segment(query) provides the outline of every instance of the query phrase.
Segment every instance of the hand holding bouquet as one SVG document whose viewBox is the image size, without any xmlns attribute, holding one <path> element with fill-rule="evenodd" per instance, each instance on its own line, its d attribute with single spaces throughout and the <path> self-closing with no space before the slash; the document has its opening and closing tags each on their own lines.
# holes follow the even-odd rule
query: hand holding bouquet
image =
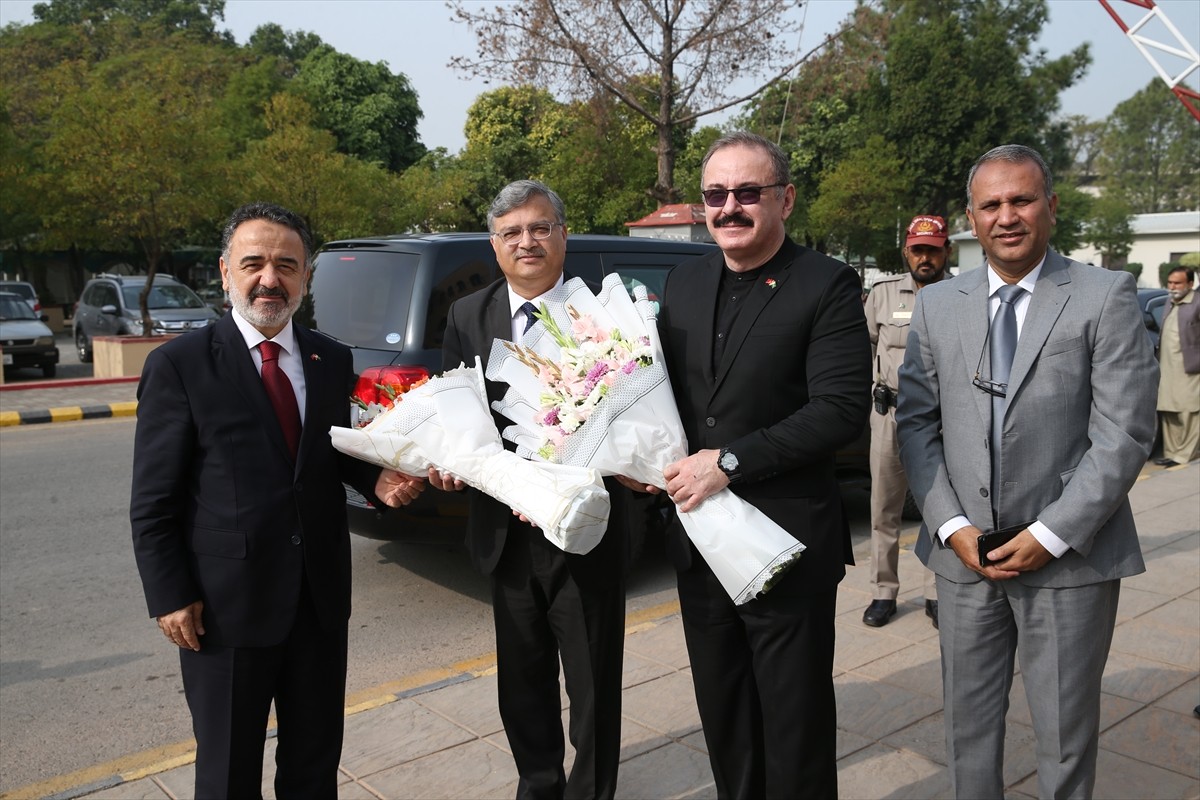
<svg viewBox="0 0 1200 800">
<path fill-rule="evenodd" d="M 557 464 L 530 462 L 505 449 L 488 408 L 481 367 L 477 358 L 475 366 L 449 370 L 407 391 L 360 428 L 331 427 L 330 435 L 335 448 L 358 459 L 423 479 L 431 466 L 449 473 L 520 512 L 539 527 L 547 538 L 568 552 L 586 553 L 600 541 L 607 527 L 610 499 L 596 470 Z"/>
<path fill-rule="evenodd" d="M 541 461 L 590 467 L 609 475 L 621 475 L 665 489 L 663 468 L 687 455 L 686 440 L 666 371 L 653 308 L 641 286 L 631 300 L 618 275 L 607 275 L 599 295 L 593 295 L 581 280 L 573 279 L 547 295 L 535 324 L 518 345 L 498 339 L 489 356 L 488 379 L 506 381 L 511 388 L 494 408 L 516 424 L 505 429 L 503 436 L 517 444 L 518 455 Z M 734 601 L 741 604 L 763 593 L 805 548 L 760 511 L 725 489 L 702 502 L 694 511 L 679 514 L 685 530 Z"/>
</svg>

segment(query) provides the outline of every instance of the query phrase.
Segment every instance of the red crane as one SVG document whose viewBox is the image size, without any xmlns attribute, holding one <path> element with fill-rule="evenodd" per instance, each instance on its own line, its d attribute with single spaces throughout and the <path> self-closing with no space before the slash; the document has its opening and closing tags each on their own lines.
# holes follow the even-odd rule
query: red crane
<svg viewBox="0 0 1200 800">
<path fill-rule="evenodd" d="M 1126 3 L 1148 10 L 1147 14 L 1132 25 L 1128 25 L 1113 7 L 1108 0 L 1098 0 L 1143 56 L 1196 120 L 1200 122 L 1200 94 L 1183 84 L 1184 79 L 1200 67 L 1200 55 L 1171 22 L 1164 11 L 1155 4 L 1154 0 L 1122 0 Z M 1174 38 L 1174 44 L 1155 40 L 1148 35 L 1140 32 L 1148 23 L 1155 19 L 1159 20 Z M 1156 50 L 1182 59 L 1186 62 L 1177 74 L 1173 75 L 1158 60 Z"/>
</svg>

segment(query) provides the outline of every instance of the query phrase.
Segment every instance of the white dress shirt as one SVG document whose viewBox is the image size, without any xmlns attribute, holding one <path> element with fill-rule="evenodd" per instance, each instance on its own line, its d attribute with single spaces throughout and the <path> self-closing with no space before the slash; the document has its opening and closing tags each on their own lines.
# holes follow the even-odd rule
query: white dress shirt
<svg viewBox="0 0 1200 800">
<path fill-rule="evenodd" d="M 1045 260 L 1045 255 L 1037 266 L 1017 282 L 1025 291 L 1014 303 L 1014 311 L 1016 318 L 1018 337 L 1018 343 L 1024 320 L 1030 304 L 1036 283 Z M 1035 521 L 1029 526 L 1029 530 L 1038 542 L 1057 559 L 1067 552 L 1069 546 L 1040 521 Z M 998 290 L 1006 284 L 989 263 L 987 269 L 989 292 L 989 321 L 993 318 L 1000 305 Z M 972 524 L 966 516 L 960 515 L 951 519 L 938 528 L 938 535 L 944 543 L 957 531 Z"/>
<path fill-rule="evenodd" d="M 287 375 L 294 391 L 302 424 L 305 417 L 306 403 L 306 386 L 302 358 L 298 348 L 291 319 L 288 323 L 272 340 L 282 348 L 278 361 L 280 369 Z M 268 338 L 239 314 L 235 308 L 230 311 L 251 355 L 257 371 L 261 376 L 262 364 L 262 356 L 257 346 Z"/>
</svg>

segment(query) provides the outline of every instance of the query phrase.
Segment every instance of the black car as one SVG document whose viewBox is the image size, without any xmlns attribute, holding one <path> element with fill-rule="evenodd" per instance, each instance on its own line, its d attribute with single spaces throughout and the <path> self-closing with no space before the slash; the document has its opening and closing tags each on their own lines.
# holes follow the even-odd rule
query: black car
<svg viewBox="0 0 1200 800">
<path fill-rule="evenodd" d="M 355 394 L 369 400 L 379 384 L 403 387 L 442 370 L 441 348 L 448 310 L 454 300 L 483 288 L 502 276 L 487 233 L 449 233 L 348 239 L 328 243 L 316 254 L 310 292 L 296 319 L 351 347 L 359 379 Z M 606 274 L 619 273 L 628 288 L 638 282 L 647 286 L 651 300 L 661 293 L 667 271 L 681 262 L 714 250 L 711 244 L 618 236 L 572 235 L 567 240 L 565 272 L 598 284 Z M 351 529 L 372 538 L 394 538 L 413 535 L 412 527 L 460 536 L 467 506 L 460 495 L 427 490 L 412 505 L 380 517 L 358 493 L 347 487 Z M 634 513 L 652 518 L 657 512 L 653 503 L 645 502 Z M 640 549 L 640 540 L 630 542 L 633 553 Z"/>
</svg>

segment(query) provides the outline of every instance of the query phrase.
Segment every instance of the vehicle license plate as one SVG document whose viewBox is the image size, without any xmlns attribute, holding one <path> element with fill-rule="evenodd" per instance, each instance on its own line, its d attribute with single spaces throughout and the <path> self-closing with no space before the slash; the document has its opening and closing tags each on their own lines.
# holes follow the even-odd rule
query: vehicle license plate
<svg viewBox="0 0 1200 800">
<path fill-rule="evenodd" d="M 2 357 L 2 361 L 3 365 L 7 366 L 13 364 L 13 354 L 4 353 Z"/>
</svg>

